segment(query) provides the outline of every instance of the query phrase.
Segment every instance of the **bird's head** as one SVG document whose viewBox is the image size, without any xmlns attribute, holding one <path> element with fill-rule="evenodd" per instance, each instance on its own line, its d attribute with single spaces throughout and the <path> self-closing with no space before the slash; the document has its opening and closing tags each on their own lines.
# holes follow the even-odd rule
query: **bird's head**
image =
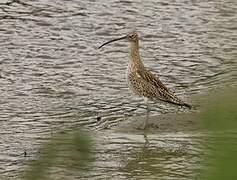
<svg viewBox="0 0 237 180">
<path fill-rule="evenodd" d="M 131 42 L 137 42 L 138 40 L 138 34 L 134 31 L 132 32 L 127 35 L 127 39 Z"/>
</svg>

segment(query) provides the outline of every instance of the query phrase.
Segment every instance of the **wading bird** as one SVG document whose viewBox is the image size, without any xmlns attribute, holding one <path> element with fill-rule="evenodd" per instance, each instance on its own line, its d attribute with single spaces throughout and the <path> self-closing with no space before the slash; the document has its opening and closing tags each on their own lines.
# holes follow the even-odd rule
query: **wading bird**
<svg viewBox="0 0 237 180">
<path fill-rule="evenodd" d="M 144 66 L 139 53 L 139 38 L 137 33 L 136 32 L 132 32 L 127 35 L 116 39 L 111 40 L 103 44 L 98 48 L 100 48 L 112 42 L 121 40 L 126 39 L 129 41 L 130 45 L 130 57 L 129 62 L 127 68 L 127 82 L 130 89 L 137 95 L 143 97 L 147 105 L 147 115 L 146 119 L 144 123 L 144 130 L 147 126 L 148 122 L 148 115 L 150 110 L 148 102 L 148 100 L 156 101 L 159 100 L 167 102 L 173 104 L 186 107 L 191 108 L 191 106 L 181 100 L 162 83 L 159 78 L 146 69 Z"/>
</svg>

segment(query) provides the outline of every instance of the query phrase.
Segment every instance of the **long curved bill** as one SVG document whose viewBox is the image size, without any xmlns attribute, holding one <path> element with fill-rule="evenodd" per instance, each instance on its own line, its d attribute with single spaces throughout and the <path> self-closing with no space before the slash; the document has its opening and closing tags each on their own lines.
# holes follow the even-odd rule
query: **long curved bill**
<svg viewBox="0 0 237 180">
<path fill-rule="evenodd" d="M 110 42 L 118 41 L 124 39 L 128 38 L 126 37 L 128 36 L 123 36 L 125 37 L 122 37 L 115 39 L 109 41 L 101 45 L 98 49 L 99 49 L 106 45 L 107 44 L 112 43 Z"/>
</svg>

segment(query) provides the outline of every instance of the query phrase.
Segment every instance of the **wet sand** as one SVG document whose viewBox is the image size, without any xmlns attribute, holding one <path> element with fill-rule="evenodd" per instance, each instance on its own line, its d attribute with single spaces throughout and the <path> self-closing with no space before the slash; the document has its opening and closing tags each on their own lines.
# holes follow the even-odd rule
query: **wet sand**
<svg viewBox="0 0 237 180">
<path fill-rule="evenodd" d="M 148 126 L 145 132 L 149 134 L 168 133 L 173 132 L 171 133 L 182 132 L 188 132 L 199 131 L 198 120 L 197 115 L 198 117 L 198 113 L 196 112 L 184 113 L 185 112 L 181 113 L 171 113 L 163 114 L 155 116 L 149 116 L 149 121 Z M 143 129 L 146 116 L 141 116 L 139 117 L 131 117 L 128 119 L 120 123 L 119 126 L 113 128 L 113 131 L 119 133 L 132 133 L 141 134 L 145 133 Z"/>
</svg>

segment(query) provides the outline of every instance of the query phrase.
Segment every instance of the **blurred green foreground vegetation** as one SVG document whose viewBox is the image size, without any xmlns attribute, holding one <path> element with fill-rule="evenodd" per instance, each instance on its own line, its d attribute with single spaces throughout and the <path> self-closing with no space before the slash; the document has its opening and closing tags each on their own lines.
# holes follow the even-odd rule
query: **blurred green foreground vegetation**
<svg viewBox="0 0 237 180">
<path fill-rule="evenodd" d="M 201 130 L 210 132 L 212 147 L 211 149 L 205 149 L 208 155 L 204 160 L 205 164 L 203 170 L 199 179 L 216 180 L 232 180 L 237 179 L 237 124 L 237 109 L 236 111 L 237 103 L 237 88 L 232 88 L 222 91 L 211 92 L 205 97 L 205 102 L 201 103 L 201 110 L 199 118 Z M 66 175 L 76 173 L 78 175 L 84 171 L 84 173 L 88 172 L 87 168 L 89 163 L 94 161 L 91 155 L 92 146 L 91 139 L 88 134 L 81 130 L 77 130 L 74 132 L 60 132 L 51 138 L 51 141 L 44 143 L 39 151 L 40 156 L 33 161 L 29 165 L 24 174 L 24 180 L 50 179 L 49 175 L 49 171 L 56 171 L 57 173 L 56 167 L 60 167 L 61 176 L 63 174 L 64 179 L 70 179 Z"/>
<path fill-rule="evenodd" d="M 225 90 L 211 91 L 206 97 L 207 101 L 203 103 L 201 110 L 200 118 L 200 125 L 203 130 L 208 130 L 211 134 L 211 141 L 213 145 L 211 149 L 205 149 L 208 153 L 207 159 L 204 160 L 209 164 L 202 174 L 201 179 L 214 180 L 232 180 L 237 179 L 237 116 L 237 88 L 232 87 Z"/>
<path fill-rule="evenodd" d="M 45 142 L 39 150 L 39 157 L 35 160 L 31 162 L 29 166 L 26 170 L 24 174 L 24 179 L 29 180 L 39 180 L 58 179 L 54 177 L 58 175 L 64 179 L 71 179 L 70 176 L 76 176 L 88 171 L 89 164 L 93 161 L 91 154 L 91 140 L 88 133 L 81 130 L 71 132 L 67 131 L 61 131 L 52 136 L 49 142 Z M 50 175 L 54 173 L 56 175 Z"/>
</svg>

